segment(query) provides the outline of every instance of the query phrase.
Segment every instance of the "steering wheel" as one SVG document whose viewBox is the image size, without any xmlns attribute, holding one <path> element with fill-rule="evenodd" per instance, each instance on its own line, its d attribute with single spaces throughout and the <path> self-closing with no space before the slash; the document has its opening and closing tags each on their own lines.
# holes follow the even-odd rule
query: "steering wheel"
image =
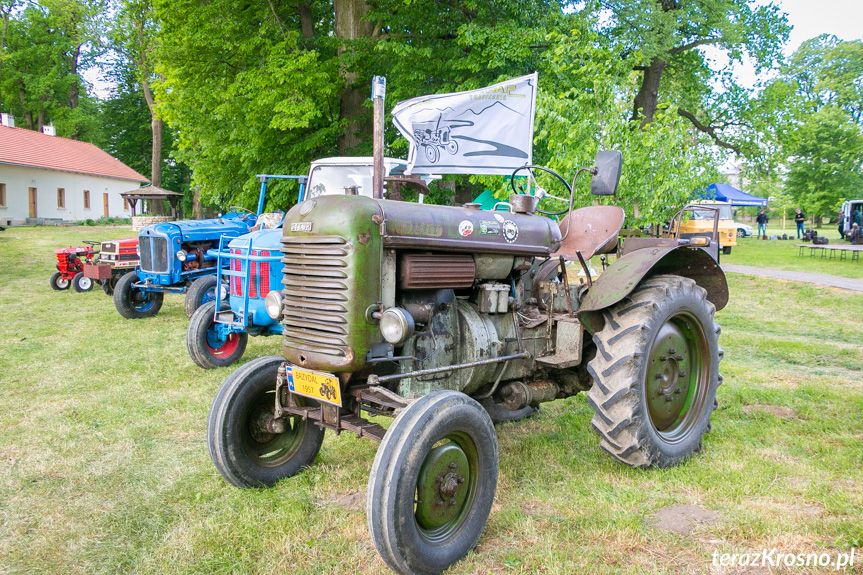
<svg viewBox="0 0 863 575">
<path fill-rule="evenodd" d="M 97 241 L 87 240 L 83 240 L 82 243 L 93 247 L 102 245 L 101 244 L 101 242 Z"/>
<path fill-rule="evenodd" d="M 230 211 L 238 214 L 242 220 L 247 220 L 251 218 L 253 219 L 257 219 L 257 215 L 254 211 L 238 206 L 234 205 L 230 205 L 229 208 Z"/>
<path fill-rule="evenodd" d="M 534 169 L 540 170 L 550 174 L 558 179 L 563 184 L 570 196 L 572 193 L 572 189 L 568 182 L 558 173 L 546 167 L 535 165 L 525 165 L 514 170 L 511 176 L 510 182 L 510 186 L 514 194 L 518 194 L 521 192 L 516 189 L 514 177 L 521 171 L 525 170 L 529 171 L 532 177 Z M 567 208 L 561 211 L 545 211 L 537 208 L 536 212 L 546 215 L 557 216 L 565 214 L 569 212 L 569 205 Z M 524 191 L 523 187 L 520 191 Z"/>
</svg>

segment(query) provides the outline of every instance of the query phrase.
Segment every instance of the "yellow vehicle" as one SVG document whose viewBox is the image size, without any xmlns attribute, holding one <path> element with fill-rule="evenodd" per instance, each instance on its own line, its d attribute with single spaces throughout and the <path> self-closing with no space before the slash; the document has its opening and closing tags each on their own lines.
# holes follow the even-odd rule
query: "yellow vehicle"
<svg viewBox="0 0 863 575">
<path fill-rule="evenodd" d="M 733 246 L 737 245 L 736 238 L 737 226 L 734 222 L 730 203 L 707 200 L 692 202 L 695 205 L 719 209 L 718 229 L 719 243 L 723 254 L 730 254 Z M 680 226 L 680 238 L 688 238 L 701 236 L 706 237 L 712 237 L 714 222 L 714 212 L 706 210 L 695 210 L 686 212 L 689 219 L 684 220 Z M 672 237 L 677 231 L 675 224 L 674 229 L 667 230 Z"/>
</svg>

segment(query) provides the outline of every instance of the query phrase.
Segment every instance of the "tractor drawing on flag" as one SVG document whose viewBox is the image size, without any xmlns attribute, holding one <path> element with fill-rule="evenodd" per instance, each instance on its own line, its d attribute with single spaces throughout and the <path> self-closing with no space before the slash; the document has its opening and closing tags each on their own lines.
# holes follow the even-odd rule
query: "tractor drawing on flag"
<svg viewBox="0 0 863 575">
<path fill-rule="evenodd" d="M 440 152 L 439 147 L 445 149 L 449 154 L 454 155 L 458 152 L 458 143 L 451 136 L 451 127 L 447 125 L 440 128 L 440 123 L 441 117 L 439 116 L 436 122 L 430 122 L 419 124 L 414 128 L 414 136 L 417 146 L 423 146 L 425 155 L 427 159 L 430 163 L 437 163 L 440 157 Z"/>
</svg>

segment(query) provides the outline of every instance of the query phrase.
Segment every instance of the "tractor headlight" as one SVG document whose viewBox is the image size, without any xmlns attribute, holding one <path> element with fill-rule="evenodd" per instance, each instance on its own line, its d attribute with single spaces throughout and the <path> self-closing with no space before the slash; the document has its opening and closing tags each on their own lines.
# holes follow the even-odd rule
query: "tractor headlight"
<svg viewBox="0 0 863 575">
<path fill-rule="evenodd" d="M 186 251 L 181 249 L 176 253 L 176 257 L 179 261 L 183 262 L 187 260 L 188 254 Z"/>
<path fill-rule="evenodd" d="M 265 299 L 265 305 L 267 313 L 274 320 L 279 318 L 281 310 L 281 306 L 283 298 L 282 293 L 275 290 L 268 293 Z"/>
<path fill-rule="evenodd" d="M 388 342 L 394 345 L 401 344 L 411 337 L 414 331 L 414 322 L 413 318 L 405 309 L 394 307 L 388 309 L 381 314 L 380 321 L 380 327 L 383 338 Z"/>
</svg>

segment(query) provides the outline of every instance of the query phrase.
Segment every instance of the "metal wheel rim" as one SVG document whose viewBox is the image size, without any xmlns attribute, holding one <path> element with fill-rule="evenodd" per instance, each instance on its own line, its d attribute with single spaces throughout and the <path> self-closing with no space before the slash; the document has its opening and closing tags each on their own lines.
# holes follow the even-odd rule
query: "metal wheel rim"
<svg viewBox="0 0 863 575">
<path fill-rule="evenodd" d="M 130 304 L 137 312 L 145 312 L 150 310 L 155 304 L 155 299 L 147 292 L 136 290 L 132 290 L 130 297 Z"/>
<path fill-rule="evenodd" d="M 286 428 L 284 433 L 276 434 L 270 433 L 261 428 L 261 424 L 267 416 L 273 416 L 275 401 L 275 389 L 269 389 L 260 393 L 250 402 L 242 421 L 240 432 L 241 440 L 245 453 L 258 464 L 265 467 L 276 467 L 283 464 L 295 456 L 302 443 L 303 430 L 301 426 L 309 422 L 301 422 L 298 416 L 292 416 L 284 419 Z M 302 406 L 302 402 L 297 399 L 298 405 Z"/>
<path fill-rule="evenodd" d="M 83 290 L 88 290 L 92 287 L 92 283 L 91 279 L 86 277 L 83 277 L 79 279 L 78 284 L 79 288 Z"/>
<path fill-rule="evenodd" d="M 436 443 L 447 442 L 456 445 L 463 454 L 467 463 L 467 470 L 455 469 L 465 480 L 459 487 L 464 493 L 449 519 L 444 521 L 437 527 L 425 528 L 418 519 L 418 505 L 433 505 L 433 502 L 421 502 L 416 498 L 425 479 L 433 481 L 432 477 L 423 477 L 424 467 L 429 458 L 431 451 L 426 456 L 417 478 L 415 493 L 414 520 L 420 536 L 429 543 L 438 543 L 443 542 L 457 533 L 467 518 L 475 500 L 478 480 L 477 474 L 479 457 L 474 441 L 465 432 L 452 432 L 443 437 Z"/>
<path fill-rule="evenodd" d="M 662 440 L 670 444 L 683 442 L 695 428 L 705 405 L 710 383 L 710 353 L 706 337 L 698 320 L 689 312 L 680 312 L 667 319 L 658 332 L 647 355 L 647 370 L 644 388 L 648 414 L 653 429 Z"/>
<path fill-rule="evenodd" d="M 236 350 L 239 342 L 239 334 L 236 332 L 229 333 L 225 340 L 219 340 L 214 324 L 211 320 L 206 333 L 205 344 L 208 351 L 211 355 L 218 357 L 223 356 L 228 356 Z"/>
<path fill-rule="evenodd" d="M 68 288 L 70 284 L 70 280 L 61 277 L 57 279 L 55 283 L 60 289 L 64 289 Z"/>
</svg>

